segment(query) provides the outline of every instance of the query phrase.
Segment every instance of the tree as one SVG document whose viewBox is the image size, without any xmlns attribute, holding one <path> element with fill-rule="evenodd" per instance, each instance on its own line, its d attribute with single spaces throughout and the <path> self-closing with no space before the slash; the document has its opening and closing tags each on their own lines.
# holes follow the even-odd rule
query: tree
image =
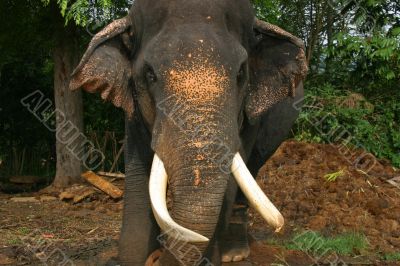
<svg viewBox="0 0 400 266">
<path fill-rule="evenodd" d="M 82 125 L 82 105 L 81 92 L 73 93 L 68 89 L 69 75 L 72 70 L 79 60 L 83 50 L 95 31 L 107 22 L 104 13 L 106 9 L 94 8 L 95 4 L 91 4 L 87 12 L 82 12 L 80 23 L 86 22 L 85 27 L 76 25 L 75 20 L 66 20 L 67 15 L 71 17 L 78 16 L 75 12 L 82 9 L 69 7 L 63 12 L 60 1 L 26 0 L 22 1 L 10 0 L 0 1 L 0 20 L 1 24 L 0 33 L 0 141 L 1 178 L 7 181 L 10 175 L 23 174 L 40 176 L 51 182 L 56 175 L 54 186 L 66 186 L 70 183 L 78 181 L 81 171 L 81 162 L 70 151 L 68 143 L 81 150 L 82 139 L 72 137 L 71 126 L 67 127 L 66 121 L 72 122 L 75 130 L 87 134 Z M 123 136 L 122 122 L 116 127 L 117 122 L 124 119 L 117 109 L 107 105 L 101 104 L 99 97 L 84 97 L 92 104 L 87 105 L 89 111 L 84 113 L 89 121 L 89 131 L 98 130 L 102 132 L 106 130 L 119 130 Z M 59 115 L 57 134 L 43 125 L 42 119 L 37 117 L 27 108 L 21 108 L 21 99 L 37 90 L 41 92 L 46 100 L 50 98 L 52 105 L 45 115 L 51 114 L 56 110 L 64 115 Z M 125 5 L 125 9 L 112 7 L 113 13 L 119 16 L 127 10 Z M 54 125 L 56 121 L 54 116 L 49 116 L 47 124 Z M 73 1 L 74 5 L 86 1 Z M 115 119 L 116 113 L 121 116 L 121 119 Z M 82 19 L 82 15 L 87 15 L 87 19 Z M 114 19 L 108 16 L 108 20 Z"/>
<path fill-rule="evenodd" d="M 70 75 L 78 63 L 79 57 L 79 34 L 80 26 L 88 26 L 92 22 L 96 22 L 96 25 L 112 19 L 122 11 L 128 3 L 125 1 L 113 1 L 108 0 L 96 1 L 90 1 L 80 0 L 76 1 L 62 0 L 57 1 L 43 0 L 44 4 L 49 5 L 53 16 L 51 20 L 55 28 L 53 57 L 54 63 L 54 78 L 55 104 L 61 115 L 56 118 L 57 129 L 56 140 L 57 160 L 56 173 L 53 185 L 57 187 L 64 187 L 79 181 L 82 168 L 82 157 L 78 157 L 70 146 L 78 147 L 78 149 L 84 145 L 84 139 L 80 137 L 80 133 L 84 132 L 83 119 L 83 115 L 82 96 L 80 91 L 73 92 L 69 90 Z M 69 23 L 71 19 L 75 23 Z"/>
<path fill-rule="evenodd" d="M 26 157 L 25 163 L 8 172 L 52 176 L 57 175 L 54 185 L 63 186 L 78 181 L 81 170 L 81 161 L 76 159 L 60 140 L 57 145 L 58 163 L 56 172 L 54 160 L 56 152 L 55 134 L 49 131 L 24 108 L 21 108 L 20 99 L 38 88 L 50 99 L 54 97 L 57 108 L 82 132 L 86 135 L 90 132 L 103 133 L 106 128 L 121 131 L 120 139 L 123 135 L 122 122 L 115 120 L 117 109 L 111 105 L 104 105 L 99 97 L 83 97 L 87 103 L 83 113 L 87 127 L 83 128 L 81 110 L 82 106 L 80 92 L 72 94 L 67 88 L 69 75 L 93 34 L 112 20 L 125 15 L 132 1 L 126 0 L 1 0 L 0 5 L 0 84 L 0 159 L 3 163 L 0 171 L 18 161 L 19 153 Z M 306 45 L 310 68 L 306 91 L 314 85 L 319 86 L 324 83 L 332 84 L 335 90 L 349 90 L 363 93 L 368 98 L 393 98 L 397 94 L 400 77 L 400 1 L 374 0 L 346 1 L 312 0 L 289 1 L 285 0 L 252 0 L 258 17 L 275 24 L 303 39 Z M 43 160 L 47 166 L 51 164 L 44 173 L 42 168 L 28 167 L 28 162 L 39 166 Z M 57 136 L 68 135 L 67 127 L 60 127 Z M 58 125 L 63 125 L 63 119 L 58 121 Z M 389 106 L 388 101 L 381 106 Z M 397 121 L 400 114 L 396 114 Z"/>
<path fill-rule="evenodd" d="M 54 88 L 55 108 L 61 112 L 56 118 L 56 125 L 57 129 L 56 138 L 56 147 L 57 161 L 55 178 L 53 184 L 55 187 L 65 187 L 80 180 L 80 175 L 82 171 L 82 161 L 73 150 L 69 147 L 72 143 L 78 147 L 82 146 L 84 140 L 78 136 L 84 132 L 83 119 L 83 111 L 82 96 L 80 91 L 73 91 L 69 90 L 69 86 L 70 76 L 77 65 L 79 61 L 79 44 L 78 29 L 73 25 L 64 26 L 64 21 L 57 7 L 53 3 L 50 7 L 54 15 L 52 21 L 55 28 L 53 53 L 54 69 Z"/>
<path fill-rule="evenodd" d="M 21 99 L 39 89 L 43 94 L 45 98 L 52 98 L 52 61 L 48 52 L 51 46 L 51 42 L 45 33 L 46 29 L 41 19 L 46 12 L 41 6 L 40 0 L 22 1 L 5 0 L 0 2 L 0 51 L 0 159 L 3 163 L 0 163 L 0 181 L 6 181 L 9 175 L 38 175 L 46 178 L 54 175 L 53 166 L 55 162 L 55 135 L 44 127 L 42 123 L 31 114 L 28 109 L 21 106 Z"/>
</svg>

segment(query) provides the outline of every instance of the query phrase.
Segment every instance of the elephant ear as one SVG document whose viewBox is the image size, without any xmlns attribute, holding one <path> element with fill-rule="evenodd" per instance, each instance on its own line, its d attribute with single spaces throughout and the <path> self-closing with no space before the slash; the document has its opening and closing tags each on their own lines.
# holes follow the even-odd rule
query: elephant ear
<svg viewBox="0 0 400 266">
<path fill-rule="evenodd" d="M 75 90 L 81 88 L 91 93 L 99 92 L 103 99 L 111 102 L 117 107 L 121 107 L 127 113 L 128 117 L 132 117 L 134 109 L 134 103 L 132 93 L 129 87 L 132 74 L 129 59 L 129 38 L 128 31 L 131 25 L 129 17 L 125 17 L 111 23 L 93 37 L 79 64 L 72 74 L 70 82 L 70 89 Z"/>
<path fill-rule="evenodd" d="M 250 90 L 246 100 L 245 112 L 251 122 L 266 113 L 268 109 L 277 103 L 288 97 L 294 97 L 296 89 L 305 77 L 308 70 L 305 55 L 304 43 L 301 40 L 280 28 L 276 26 L 260 20 L 256 19 L 253 27 L 257 41 L 255 46 L 251 49 L 249 58 L 250 80 Z"/>
</svg>

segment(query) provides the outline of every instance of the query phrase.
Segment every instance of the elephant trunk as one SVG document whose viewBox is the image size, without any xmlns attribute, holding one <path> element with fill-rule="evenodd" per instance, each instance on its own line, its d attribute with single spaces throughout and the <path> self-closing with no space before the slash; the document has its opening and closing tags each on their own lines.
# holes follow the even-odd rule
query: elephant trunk
<svg viewBox="0 0 400 266">
<path fill-rule="evenodd" d="M 220 124 L 231 125 L 235 123 L 213 123 L 209 121 L 208 127 L 184 128 L 178 128 L 167 120 L 161 128 L 173 133 L 167 134 L 158 134 L 162 137 L 153 142 L 156 153 L 150 179 L 150 196 L 152 200 L 153 213 L 163 232 L 159 240 L 168 252 L 164 253 L 160 259 L 161 265 L 195 265 L 202 260 L 207 260 L 201 256 L 207 253 L 207 247 L 212 248 L 214 244 L 208 242 L 213 236 L 219 220 L 224 198 L 227 188 L 229 177 L 233 174 L 238 184 L 249 200 L 250 204 L 257 209 L 266 220 L 278 230 L 283 226 L 283 217 L 263 193 L 249 172 L 240 156 L 237 152 L 240 148 L 234 144 L 240 143 L 234 133 L 238 129 L 228 130 L 210 126 Z M 167 181 L 169 185 L 169 191 L 172 199 L 169 212 L 166 206 L 166 199 Z M 160 208 L 163 212 L 158 212 L 155 208 Z M 196 124 L 190 122 L 189 127 Z"/>
<path fill-rule="evenodd" d="M 168 150 L 161 150 L 159 154 L 165 164 L 165 173 L 168 177 L 168 185 L 171 202 L 169 213 L 174 222 L 182 227 L 198 234 L 198 241 L 186 237 L 183 231 L 164 232 L 166 237 L 161 240 L 163 245 L 168 251 L 160 259 L 161 265 L 178 265 L 176 261 L 183 265 L 193 265 L 203 259 L 202 254 L 206 253 L 206 249 L 210 244 L 207 240 L 213 237 L 219 219 L 225 193 L 230 175 L 229 169 L 234 155 L 230 151 L 235 149 L 229 145 L 233 141 L 207 135 L 203 132 L 196 136 L 179 135 L 171 136 L 168 140 L 164 139 L 161 146 L 172 147 Z M 176 259 L 175 263 L 170 261 Z M 200 137 L 207 136 L 207 138 Z"/>
<path fill-rule="evenodd" d="M 181 226 L 197 233 L 201 236 L 210 240 L 212 239 L 218 223 L 222 205 L 227 185 L 228 177 L 225 175 L 220 175 L 213 181 L 202 186 L 197 182 L 204 182 L 196 180 L 196 176 L 191 182 L 196 183 L 189 188 L 188 185 L 184 184 L 175 185 L 172 194 L 172 200 L 171 215 L 173 220 Z M 171 238 L 164 247 L 183 265 L 197 265 L 203 259 L 203 255 L 207 253 L 206 250 L 207 246 L 213 246 L 208 241 L 204 242 L 195 242 L 187 241 L 181 234 L 176 238 Z M 200 167 L 195 169 L 203 175 L 217 176 L 217 174 L 214 169 L 204 169 Z M 189 176 L 190 170 L 182 170 L 179 174 L 182 176 Z"/>
</svg>

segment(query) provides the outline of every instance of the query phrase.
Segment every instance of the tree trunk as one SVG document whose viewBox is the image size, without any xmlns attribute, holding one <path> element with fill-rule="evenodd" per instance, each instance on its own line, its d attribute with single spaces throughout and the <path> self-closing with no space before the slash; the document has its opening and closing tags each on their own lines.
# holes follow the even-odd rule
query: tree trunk
<svg viewBox="0 0 400 266">
<path fill-rule="evenodd" d="M 310 66 L 315 50 L 316 45 L 317 45 L 323 22 L 323 16 L 321 10 L 320 2 L 319 1 L 313 2 L 312 0 L 310 7 L 310 22 L 311 22 L 309 38 L 306 49 L 306 59 L 309 66 Z M 312 72 L 314 68 L 310 68 L 310 72 Z"/>
<path fill-rule="evenodd" d="M 333 33 L 334 23 L 334 11 L 330 5 L 328 4 L 327 3 L 327 8 L 326 13 L 327 11 L 326 19 L 327 23 L 326 21 L 327 45 L 327 47 L 330 49 L 332 47 L 333 41 L 333 37 L 334 31 Z M 325 68 L 326 73 L 330 73 L 332 60 L 331 56 L 327 56 L 325 61 L 326 69 Z"/>
<path fill-rule="evenodd" d="M 61 115 L 57 115 L 56 122 L 57 129 L 56 146 L 57 159 L 56 174 L 53 184 L 56 187 L 65 187 L 80 181 L 80 175 L 82 171 L 82 161 L 77 154 L 74 154 L 69 147 L 72 144 L 79 147 L 83 144 L 83 138 L 77 137 L 79 133 L 83 132 L 83 113 L 82 96 L 80 91 L 72 92 L 69 88 L 70 75 L 78 62 L 78 50 L 73 38 L 69 38 L 67 35 L 62 38 L 58 38 L 59 40 L 53 54 L 54 62 L 54 83 L 55 105 Z"/>
</svg>

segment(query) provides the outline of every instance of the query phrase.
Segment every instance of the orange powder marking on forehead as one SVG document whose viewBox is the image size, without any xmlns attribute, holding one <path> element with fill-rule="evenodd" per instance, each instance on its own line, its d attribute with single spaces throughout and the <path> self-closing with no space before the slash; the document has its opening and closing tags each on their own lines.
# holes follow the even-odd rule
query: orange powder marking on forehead
<svg viewBox="0 0 400 266">
<path fill-rule="evenodd" d="M 208 58 L 201 58 L 203 59 L 194 58 L 193 54 L 185 58 L 188 59 L 183 63 L 174 62 L 172 69 L 169 70 L 166 77 L 167 85 L 167 89 L 178 97 L 196 103 L 202 103 L 215 100 L 221 96 L 228 85 L 228 77 L 224 68 L 211 63 Z"/>
</svg>

